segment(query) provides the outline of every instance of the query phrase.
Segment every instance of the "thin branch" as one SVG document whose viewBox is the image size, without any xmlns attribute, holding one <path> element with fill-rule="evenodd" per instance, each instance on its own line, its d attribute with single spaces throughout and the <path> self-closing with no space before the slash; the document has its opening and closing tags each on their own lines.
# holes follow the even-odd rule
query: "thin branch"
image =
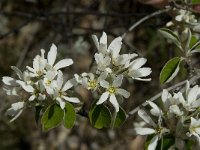
<svg viewBox="0 0 200 150">
<path fill-rule="evenodd" d="M 142 23 L 147 20 L 153 17 L 161 14 L 164 13 L 169 12 L 167 11 L 171 10 L 171 8 L 164 8 L 166 9 L 155 11 L 157 12 L 153 12 L 153 13 L 146 16 L 135 23 L 124 33 L 123 32 L 122 39 L 130 32 Z"/>
<path fill-rule="evenodd" d="M 130 111 L 127 115 L 127 118 L 131 117 L 133 115 L 137 112 L 138 112 L 139 109 L 141 109 L 141 107 L 144 107 L 148 105 L 148 103 L 146 101 L 154 101 L 158 99 L 160 96 L 161 98 L 162 92 L 161 92 L 159 93 L 147 100 L 143 103 L 139 106 Z M 170 91 L 177 88 L 178 87 L 183 86 L 186 82 L 188 80 L 184 80 L 184 81 L 178 83 L 166 89 L 169 91 Z M 197 80 L 200 79 L 200 75 L 197 75 L 193 77 L 188 81 L 192 83 Z"/>
<path fill-rule="evenodd" d="M 34 18 L 30 18 L 15 28 L 2 35 L 0 35 L 0 40 L 10 35 L 11 34 L 12 34 L 18 31 L 25 26 L 30 23 L 33 19 Z"/>
</svg>

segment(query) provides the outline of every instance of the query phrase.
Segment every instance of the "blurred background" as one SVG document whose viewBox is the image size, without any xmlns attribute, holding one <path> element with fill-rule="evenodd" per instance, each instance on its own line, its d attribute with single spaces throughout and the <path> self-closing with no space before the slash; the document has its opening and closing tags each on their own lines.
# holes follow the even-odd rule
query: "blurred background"
<svg viewBox="0 0 200 150">
<path fill-rule="evenodd" d="M 64 70 L 68 79 L 75 73 L 88 72 L 93 56 L 96 50 L 92 40 L 91 35 L 96 34 L 99 38 L 104 30 L 109 36 L 109 41 L 116 37 L 121 35 L 133 24 L 141 18 L 157 10 L 151 6 L 142 5 L 135 0 L 0 0 L 0 77 L 5 76 L 15 76 L 9 66 L 17 66 L 23 71 L 27 65 L 31 66 L 34 56 L 39 53 L 41 48 L 44 48 L 47 52 L 53 42 L 58 46 L 58 58 L 71 58 L 75 61 L 71 67 Z M 0 150 L 96 150 L 136 150 L 143 149 L 143 137 L 134 137 L 133 130 L 133 125 L 137 115 L 128 119 L 121 128 L 112 130 L 108 129 L 99 130 L 92 127 L 87 118 L 77 116 L 77 122 L 74 128 L 70 130 L 60 126 L 48 132 L 42 132 L 41 124 L 37 125 L 34 118 L 34 109 L 26 109 L 20 117 L 15 122 L 11 123 L 5 113 L 12 103 L 17 101 L 16 97 L 8 97 L 2 89 L 3 86 L 1 81 L 0 100 Z M 123 108 L 128 112 L 133 109 L 147 99 L 153 96 L 161 90 L 159 82 L 159 74 L 165 62 L 170 58 L 176 55 L 176 53 L 171 45 L 167 45 L 165 40 L 157 33 L 157 29 L 164 26 L 172 18 L 167 14 L 162 14 L 151 19 L 142 24 L 126 36 L 121 53 L 130 53 L 137 52 L 140 56 L 148 59 L 146 66 L 151 67 L 153 71 L 151 77 L 153 82 L 129 82 L 125 83 L 126 88 L 131 92 L 131 97 L 127 101 L 123 103 Z M 79 89 L 80 94 L 82 95 L 87 107 L 92 99 L 90 94 L 86 91 Z M 180 74 L 179 80 L 185 75 Z"/>
</svg>

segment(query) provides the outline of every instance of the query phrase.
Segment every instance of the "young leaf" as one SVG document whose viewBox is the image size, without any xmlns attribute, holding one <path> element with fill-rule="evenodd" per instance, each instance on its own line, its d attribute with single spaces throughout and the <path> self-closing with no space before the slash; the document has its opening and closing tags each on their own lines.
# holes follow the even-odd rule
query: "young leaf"
<svg viewBox="0 0 200 150">
<path fill-rule="evenodd" d="M 123 109 L 123 108 L 120 107 L 119 111 L 118 112 L 115 120 L 114 127 L 117 128 L 121 126 L 124 122 L 126 119 L 126 113 Z"/>
<path fill-rule="evenodd" d="M 64 115 L 64 126 L 67 128 L 72 128 L 74 125 L 76 119 L 76 115 L 74 107 L 71 103 L 66 102 L 66 103 L 64 111 L 65 112 Z"/>
<path fill-rule="evenodd" d="M 41 122 L 43 126 L 43 129 L 46 130 L 53 128 L 57 126 L 62 122 L 64 114 L 64 111 L 56 104 L 49 106 L 45 111 L 41 119 Z"/>
<path fill-rule="evenodd" d="M 91 123 L 95 128 L 100 129 L 104 128 L 105 127 L 110 127 L 111 121 L 111 114 L 108 108 L 102 104 L 103 105 L 94 105 L 89 112 L 89 118 Z"/>
<path fill-rule="evenodd" d="M 178 74 L 179 70 L 179 65 L 181 61 L 181 58 L 177 57 L 173 58 L 166 63 L 162 70 L 160 74 L 160 81 L 163 85 L 163 83 L 167 83 L 169 82 Z"/>
<path fill-rule="evenodd" d="M 175 34 L 172 30 L 165 28 L 161 28 L 159 31 L 163 36 L 174 43 L 179 49 L 183 50 L 183 48 L 182 48 L 180 40 L 176 33 Z"/>
</svg>

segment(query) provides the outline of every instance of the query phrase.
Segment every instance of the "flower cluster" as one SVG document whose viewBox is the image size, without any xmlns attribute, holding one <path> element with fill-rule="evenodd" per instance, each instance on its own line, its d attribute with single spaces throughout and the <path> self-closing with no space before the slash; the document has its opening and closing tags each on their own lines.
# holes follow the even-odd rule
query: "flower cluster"
<svg viewBox="0 0 200 150">
<path fill-rule="evenodd" d="M 199 116 L 200 100 L 200 87 L 197 85 L 191 88 L 188 80 L 184 92 L 178 92 L 171 95 L 167 90 L 163 89 L 161 100 L 162 100 L 163 108 L 159 107 L 154 103 L 148 100 L 147 102 L 151 108 L 149 113 L 142 109 L 138 111 L 138 115 L 145 121 L 148 127 L 137 127 L 134 129 L 136 134 L 143 135 L 147 135 L 154 134 L 153 138 L 152 138 L 148 147 L 149 150 L 155 150 L 159 139 L 164 139 L 167 134 L 172 136 L 176 138 L 174 143 L 171 147 L 182 149 L 186 146 L 185 140 L 194 140 L 199 147 L 200 145 L 200 120 Z M 155 119 L 158 121 L 153 121 Z"/>
<path fill-rule="evenodd" d="M 53 43 L 47 55 L 47 58 L 45 58 L 45 50 L 41 49 L 41 55 L 38 55 L 34 58 L 32 67 L 27 66 L 25 71 L 21 72 L 17 67 L 12 66 L 11 68 L 17 73 L 18 79 L 15 79 L 11 77 L 5 76 L 2 79 L 5 85 L 4 91 L 6 91 L 7 95 L 11 95 L 19 97 L 19 102 L 12 104 L 11 107 L 7 110 L 7 114 L 13 117 L 11 121 L 15 120 L 22 112 L 25 107 L 29 105 L 33 105 L 36 106 L 41 105 L 41 106 L 54 103 L 58 103 L 62 109 L 64 109 L 66 101 L 74 103 L 80 103 L 79 99 L 75 97 L 70 97 L 67 92 L 71 88 L 76 84 L 75 80 L 73 79 L 64 82 L 63 78 L 63 74 L 60 69 L 69 66 L 73 64 L 73 59 L 64 59 L 59 61 L 55 63 L 57 55 L 57 48 Z"/>
<path fill-rule="evenodd" d="M 107 36 L 104 31 L 99 41 L 96 35 L 91 36 L 98 51 L 94 54 L 95 62 L 95 66 L 92 73 L 83 73 L 80 75 L 75 74 L 75 77 L 78 83 L 79 83 L 89 90 L 91 90 L 99 95 L 99 98 L 96 103 L 98 105 L 104 103 L 107 99 L 114 107 L 116 112 L 120 111 L 119 110 L 119 98 L 127 98 L 131 95 L 129 92 L 119 87 L 123 84 L 122 83 L 124 78 L 131 78 L 137 80 L 145 81 L 149 81 L 152 79 L 146 77 L 151 74 L 151 69 L 148 67 L 141 67 L 148 61 L 144 58 L 136 58 L 138 55 L 134 53 L 132 54 L 119 54 L 122 46 L 122 38 L 120 37 L 115 38 L 108 47 L 107 40 Z"/>
</svg>

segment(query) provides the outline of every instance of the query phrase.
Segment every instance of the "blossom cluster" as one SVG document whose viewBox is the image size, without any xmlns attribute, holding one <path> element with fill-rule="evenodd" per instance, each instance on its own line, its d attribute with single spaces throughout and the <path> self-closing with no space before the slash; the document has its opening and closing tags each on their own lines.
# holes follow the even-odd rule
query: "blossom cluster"
<svg viewBox="0 0 200 150">
<path fill-rule="evenodd" d="M 115 38 L 108 47 L 107 36 L 104 31 L 99 41 L 96 35 L 91 36 L 97 49 L 97 51 L 94 56 L 95 60 L 95 66 L 92 72 L 88 73 L 83 73 L 80 75 L 75 74 L 75 77 L 78 83 L 84 87 L 98 94 L 100 96 L 96 102 L 97 105 L 104 103 L 108 100 L 114 107 L 116 112 L 120 111 L 119 110 L 119 99 L 128 98 L 130 95 L 130 93 L 124 89 L 120 87 L 122 84 L 124 78 L 131 78 L 135 80 L 150 81 L 151 79 L 146 77 L 151 74 L 151 68 L 147 67 L 141 67 L 148 61 L 144 58 L 136 58 L 139 56 L 135 53 L 131 54 L 119 54 L 122 46 L 122 38 L 120 37 Z"/>
<path fill-rule="evenodd" d="M 184 91 L 171 94 L 165 89 L 163 90 L 161 98 L 163 107 L 159 107 L 155 102 L 147 101 L 150 107 L 150 112 L 148 113 L 144 109 L 138 110 L 138 114 L 144 121 L 146 123 L 141 126 L 137 126 L 134 130 L 136 134 L 141 135 L 150 135 L 154 134 L 153 138 L 152 138 L 148 147 L 149 150 L 155 150 L 157 145 L 158 140 L 165 139 L 165 135 L 171 135 L 176 138 L 174 145 L 171 146 L 172 150 L 174 148 L 183 149 L 186 147 L 185 140 L 194 140 L 199 147 L 200 145 L 200 120 L 199 116 L 200 100 L 200 87 L 197 85 L 191 88 L 188 80 Z"/>
<path fill-rule="evenodd" d="M 47 59 L 45 56 L 45 50 L 41 49 L 41 54 L 36 56 L 33 61 L 33 67 L 27 66 L 25 71 L 21 72 L 17 67 L 12 66 L 11 68 L 14 70 L 18 77 L 18 80 L 11 77 L 5 76 L 2 79 L 5 85 L 4 89 L 8 95 L 13 95 L 18 97 L 19 101 L 11 105 L 11 108 L 7 109 L 7 114 L 13 117 L 12 121 L 14 120 L 21 114 L 25 107 L 30 106 L 48 106 L 53 103 L 53 104 L 57 103 L 61 109 L 65 109 L 66 102 L 76 103 L 80 102 L 79 98 L 73 96 L 70 91 L 74 86 L 80 85 L 91 91 L 97 95 L 95 104 L 100 105 L 108 100 L 114 107 L 116 112 L 118 112 L 120 107 L 120 102 L 122 102 L 124 98 L 128 98 L 130 94 L 126 89 L 121 88 L 124 78 L 131 78 L 137 80 L 146 81 L 150 81 L 151 79 L 146 77 L 151 74 L 151 68 L 142 66 L 148 61 L 144 58 L 136 58 L 139 56 L 135 53 L 131 54 L 120 54 L 120 50 L 122 46 L 122 38 L 120 37 L 115 38 L 110 44 L 111 45 L 107 46 L 107 36 L 105 31 L 99 41 L 95 35 L 92 36 L 93 40 L 98 51 L 94 56 L 95 60 L 95 63 L 91 72 L 89 73 L 82 73 L 81 75 L 75 74 L 73 78 L 65 82 L 61 69 L 69 66 L 73 64 L 73 59 L 66 59 L 60 60 L 56 64 L 57 48 L 53 43 L 47 55 Z"/>
<path fill-rule="evenodd" d="M 32 67 L 28 66 L 24 72 L 20 71 L 17 67 L 14 66 L 10 67 L 14 70 L 18 77 L 18 80 L 8 76 L 4 76 L 2 80 L 5 85 L 4 89 L 8 95 L 12 95 L 18 97 L 19 102 L 13 103 L 9 109 L 7 110 L 7 114 L 13 117 L 10 121 L 14 121 L 22 112 L 25 107 L 30 105 L 34 105 L 36 106 L 41 105 L 41 106 L 50 104 L 55 102 L 59 104 L 62 109 L 64 109 L 66 101 L 74 103 L 78 103 L 81 101 L 75 97 L 70 97 L 66 92 L 73 87 L 76 83 L 74 79 L 71 79 L 65 82 L 64 83 L 63 74 L 60 69 L 69 66 L 73 64 L 73 59 L 65 59 L 61 60 L 56 63 L 57 52 L 57 48 L 53 43 L 47 55 L 47 58 L 45 58 L 45 51 L 43 48 L 41 51 L 41 55 L 38 55 L 34 58 Z"/>
</svg>

